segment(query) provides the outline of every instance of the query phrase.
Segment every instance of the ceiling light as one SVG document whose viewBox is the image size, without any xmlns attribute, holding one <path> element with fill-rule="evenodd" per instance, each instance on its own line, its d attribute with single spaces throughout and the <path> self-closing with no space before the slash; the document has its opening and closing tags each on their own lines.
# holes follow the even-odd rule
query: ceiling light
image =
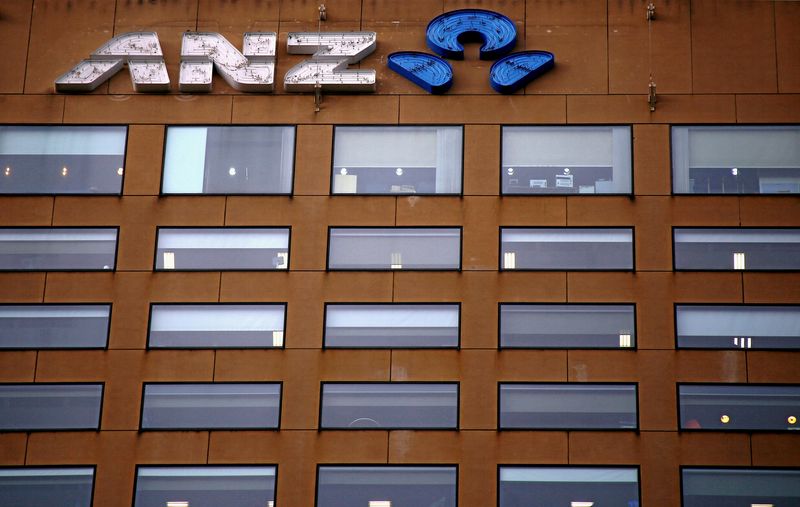
<svg viewBox="0 0 800 507">
<path fill-rule="evenodd" d="M 61 175 L 63 176 L 67 176 L 68 174 L 68 169 L 65 165 L 61 170 Z"/>
<path fill-rule="evenodd" d="M 727 415 L 723 415 L 720 417 L 720 421 L 724 424 L 726 424 L 730 422 L 730 417 Z"/>
<path fill-rule="evenodd" d="M 189 507 L 189 502 L 187 501 L 167 501 L 166 506 L 167 507 Z"/>
<path fill-rule="evenodd" d="M 513 167 L 509 167 L 507 170 L 508 175 L 513 175 L 514 173 L 514 169 Z"/>
<path fill-rule="evenodd" d="M 11 169 L 8 165 L 6 168 L 5 166 L 4 175 L 6 176 L 10 176 L 11 172 Z"/>
<path fill-rule="evenodd" d="M 401 168 L 397 168 L 395 171 L 396 175 L 398 176 L 402 176 L 403 174 L 403 169 Z"/>
<path fill-rule="evenodd" d="M 768 503 L 770 504 L 766 504 L 758 503 L 759 504 L 753 503 L 755 504 L 751 504 L 751 507 L 774 507 L 774 504 Z"/>
<path fill-rule="evenodd" d="M 341 168 L 340 173 L 342 175 L 347 175 L 348 173 L 347 168 Z"/>
<path fill-rule="evenodd" d="M 230 167 L 228 171 L 228 174 L 231 176 L 235 176 L 237 171 L 235 167 Z"/>
<path fill-rule="evenodd" d="M 391 507 L 391 501 L 385 500 L 382 501 L 378 500 L 370 500 L 369 503 L 369 507 Z"/>
<path fill-rule="evenodd" d="M 121 167 L 120 166 L 117 170 L 117 174 L 120 176 L 122 176 L 124 171 L 125 170 Z"/>
<path fill-rule="evenodd" d="M 594 506 L 594 502 L 584 501 L 572 501 L 570 505 L 572 507 L 592 507 Z"/>
<path fill-rule="evenodd" d="M 792 415 L 787 418 L 787 422 L 790 424 L 795 424 L 797 421 L 797 417 Z"/>
<path fill-rule="evenodd" d="M 732 168 L 731 173 L 732 171 L 732 175 L 737 176 L 738 174 L 738 168 L 734 168 L 736 167 Z"/>
</svg>

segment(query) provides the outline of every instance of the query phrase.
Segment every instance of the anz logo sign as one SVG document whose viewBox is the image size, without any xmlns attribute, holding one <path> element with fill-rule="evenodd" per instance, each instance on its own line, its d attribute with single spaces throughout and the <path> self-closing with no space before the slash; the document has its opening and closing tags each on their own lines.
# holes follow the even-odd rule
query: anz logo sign
<svg viewBox="0 0 800 507">
<path fill-rule="evenodd" d="M 483 42 L 480 52 L 480 59 L 497 60 L 490 69 L 490 85 L 500 93 L 512 93 L 554 66 L 553 53 L 541 51 L 526 51 L 509 54 L 517 42 L 516 27 L 508 17 L 494 12 L 476 9 L 466 9 L 445 13 L 432 20 L 427 29 L 427 43 L 434 52 L 446 58 L 464 59 L 463 42 L 477 40 Z M 247 92 L 270 92 L 274 90 L 277 35 L 273 32 L 250 32 L 244 34 L 241 52 L 221 34 L 210 32 L 186 32 L 182 38 L 179 90 L 183 92 L 209 92 L 212 88 L 212 77 L 215 70 L 234 89 Z M 372 69 L 348 69 L 349 65 L 359 62 L 376 50 L 377 34 L 373 32 L 292 32 L 287 36 L 287 53 L 312 56 L 291 68 L 284 77 L 284 89 L 291 92 L 328 91 L 370 92 L 375 90 L 376 72 Z M 55 81 L 56 92 L 89 92 L 101 85 L 127 65 L 135 92 L 165 92 L 170 90 L 170 82 L 158 35 L 154 32 L 130 32 L 114 37 Z M 388 67 L 431 93 L 444 93 L 452 86 L 453 72 L 451 67 L 442 57 L 420 52 L 396 52 L 388 56 Z"/>
</svg>

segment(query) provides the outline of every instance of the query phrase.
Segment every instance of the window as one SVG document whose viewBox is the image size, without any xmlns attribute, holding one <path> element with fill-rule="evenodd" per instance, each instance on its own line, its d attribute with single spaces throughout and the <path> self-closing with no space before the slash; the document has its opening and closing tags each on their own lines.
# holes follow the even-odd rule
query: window
<svg viewBox="0 0 800 507">
<path fill-rule="evenodd" d="M 184 271 L 199 270 L 265 270 L 288 269 L 290 228 L 159 228 L 157 233 L 156 270 L 180 270 Z"/>
<path fill-rule="evenodd" d="M 632 348 L 636 346 L 635 306 L 631 304 L 523 304 L 509 303 L 500 305 L 500 348 Z"/>
<path fill-rule="evenodd" d="M 427 383 L 399 382 L 397 383 L 322 383 L 320 428 L 329 429 L 458 429 L 458 383 Z"/>
<path fill-rule="evenodd" d="M 701 384 L 678 384 L 679 417 L 682 430 L 715 430 L 746 431 L 750 430 L 779 431 L 796 430 L 800 429 L 798 422 L 800 415 L 800 386 L 784 386 L 751 384 L 747 385 Z"/>
<path fill-rule="evenodd" d="M 295 135 L 295 128 L 286 126 L 204 126 L 178 127 L 172 126 L 167 129 L 162 190 L 166 194 L 288 194 L 292 193 Z"/>
<path fill-rule="evenodd" d="M 95 348 L 106 348 L 110 322 L 111 304 L 97 305 L 38 304 L 32 305 L 6 304 L 0 306 L 0 349 Z"/>
<path fill-rule="evenodd" d="M 532 505 L 574 507 L 612 506 L 627 507 L 639 507 L 639 471 L 637 467 L 546 466 L 500 466 L 499 471 L 499 500 L 498 507 L 528 507 Z"/>
<path fill-rule="evenodd" d="M 701 468 L 683 467 L 681 471 L 681 481 L 683 496 L 682 507 L 734 506 L 761 507 L 791 507 L 800 505 L 800 470 L 796 469 L 727 468 Z"/>
<path fill-rule="evenodd" d="M 672 140 L 673 190 L 674 194 L 800 194 L 800 126 L 793 125 L 777 126 L 738 126 L 673 126 L 671 132 Z"/>
<path fill-rule="evenodd" d="M 49 228 L 0 228 L 0 270 L 11 271 L 98 271 L 113 270 L 115 266 L 118 228 Z"/>
<path fill-rule="evenodd" d="M 394 126 L 372 127 L 359 126 L 355 127 L 335 127 L 332 187 L 332 194 L 461 194 L 463 128 L 459 126 Z"/>
<path fill-rule="evenodd" d="M 504 429 L 634 429 L 638 428 L 637 384 L 587 384 L 542 383 L 536 384 L 507 383 L 499 385 L 499 428 Z"/>
<path fill-rule="evenodd" d="M 673 232 L 674 236 L 674 264 L 676 270 L 698 270 L 719 271 L 742 270 L 800 270 L 800 229 L 732 228 L 674 228 Z"/>
<path fill-rule="evenodd" d="M 456 507 L 457 499 L 457 466 L 388 466 L 384 465 L 366 466 L 318 466 L 316 507 L 403 507 L 407 506 L 422 507 Z"/>
<path fill-rule="evenodd" d="M 550 126 L 507 126 L 502 128 L 502 159 L 501 178 L 502 194 L 630 194 L 632 190 L 632 171 L 631 126 L 582 126 L 578 127 Z"/>
<path fill-rule="evenodd" d="M 121 194 L 124 169 L 127 127 L 123 126 L 0 126 L 0 194 Z"/>
<path fill-rule="evenodd" d="M 633 228 L 525 228 L 507 227 L 501 229 L 501 270 L 634 270 L 633 252 Z"/>
<path fill-rule="evenodd" d="M 800 306 L 736 305 L 675 305 L 677 348 L 734 349 L 800 349 Z"/>
<path fill-rule="evenodd" d="M 148 383 L 144 385 L 141 428 L 153 430 L 168 429 L 270 429 L 279 427 L 281 396 L 281 385 L 277 383 L 213 383 L 179 384 Z"/>
<path fill-rule="evenodd" d="M 276 466 L 144 466 L 138 465 L 137 470 L 134 498 L 134 507 L 203 507 L 244 506 L 275 507 Z"/>
<path fill-rule="evenodd" d="M 92 502 L 94 478 L 94 467 L 30 467 L 8 468 L 2 467 L 0 471 L 0 507 L 45 506 L 92 507 Z"/>
<path fill-rule="evenodd" d="M 324 347 L 357 348 L 457 348 L 459 343 L 460 304 L 328 304 L 326 306 Z"/>
<path fill-rule="evenodd" d="M 103 384 L 59 384 L 30 383 L 26 384 L 0 384 L 0 431 L 95 430 L 99 429 L 103 388 Z"/>
<path fill-rule="evenodd" d="M 461 228 L 394 228 L 329 228 L 329 239 L 328 269 L 333 270 L 460 270 Z"/>
<path fill-rule="evenodd" d="M 153 304 L 151 310 L 148 346 L 152 348 L 265 348 L 282 347 L 284 343 L 284 328 L 286 304 Z"/>
</svg>

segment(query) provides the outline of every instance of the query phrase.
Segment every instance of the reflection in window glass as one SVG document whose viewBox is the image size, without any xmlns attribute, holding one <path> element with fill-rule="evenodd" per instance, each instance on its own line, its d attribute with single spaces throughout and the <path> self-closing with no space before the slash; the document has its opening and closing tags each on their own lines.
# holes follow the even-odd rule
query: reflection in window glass
<svg viewBox="0 0 800 507">
<path fill-rule="evenodd" d="M 800 126 L 672 126 L 673 192 L 677 194 L 793 194 L 800 193 Z"/>
<path fill-rule="evenodd" d="M 328 266 L 330 270 L 460 270 L 460 254 L 461 230 L 457 228 L 397 228 L 330 228 Z"/>
<path fill-rule="evenodd" d="M 637 419 L 637 389 L 635 384 L 569 384 L 544 383 L 540 384 L 500 384 L 500 428 L 505 429 L 634 429 L 638 426 Z"/>
<path fill-rule="evenodd" d="M 323 384 L 322 393 L 321 428 L 355 429 L 387 429 L 410 428 L 456 429 L 458 425 L 458 385 L 450 383 L 363 383 L 330 384 Z"/>
<path fill-rule="evenodd" d="M 633 270 L 633 229 L 629 228 L 604 229 L 600 228 L 501 228 L 501 265 L 504 270 L 520 269 L 525 270 Z"/>
<path fill-rule="evenodd" d="M 23 468 L 0 468 L 0 507 L 47 506 L 91 507 L 94 477 L 94 469 L 90 467 L 59 467 L 55 468 L 35 467 L 25 467 Z"/>
<path fill-rule="evenodd" d="M 293 172 L 295 128 L 285 126 L 218 126 L 214 127 L 192 126 L 188 127 L 169 127 L 167 131 L 164 167 L 163 193 L 192 194 L 291 194 Z"/>
<path fill-rule="evenodd" d="M 189 304 L 185 305 L 163 304 L 152 306 L 149 339 L 149 346 L 155 348 L 267 348 L 283 346 L 284 334 L 285 304 L 255 304 L 239 305 L 217 304 Z"/>
<path fill-rule="evenodd" d="M 317 507 L 446 507 L 456 507 L 457 497 L 457 470 L 455 466 L 385 466 L 320 466 L 318 470 L 317 497 Z"/>
<path fill-rule="evenodd" d="M 691 228 L 675 228 L 674 233 L 674 262 L 676 270 L 800 270 L 800 229 L 714 228 L 697 229 Z"/>
<path fill-rule="evenodd" d="M 138 466 L 137 471 L 134 507 L 218 507 L 225 506 L 258 507 L 275 507 L 276 466 L 196 466 L 172 467 Z"/>
<path fill-rule="evenodd" d="M 500 467 L 499 478 L 499 507 L 561 506 L 566 507 L 595 507 L 604 506 L 627 507 L 639 507 L 638 469 L 631 467 L 537 467 Z"/>
<path fill-rule="evenodd" d="M 595 126 L 575 127 L 515 126 L 502 128 L 502 194 L 631 194 L 631 128 L 627 126 Z"/>
<path fill-rule="evenodd" d="M 103 392 L 103 384 L 37 384 L 0 384 L 0 431 L 26 431 L 64 429 L 99 429 L 100 414 Z"/>
<path fill-rule="evenodd" d="M 0 126 L 0 194 L 120 194 L 122 188 L 127 130 L 126 126 Z"/>
<path fill-rule="evenodd" d="M 457 347 L 459 338 L 459 304 L 331 304 L 326 306 L 325 327 L 325 347 L 407 348 L 430 348 Z"/>
<path fill-rule="evenodd" d="M 679 348 L 752 349 L 800 349 L 800 306 L 730 305 L 676 305 L 677 343 Z"/>
<path fill-rule="evenodd" d="M 500 348 L 631 348 L 636 346 L 634 305 L 602 305 L 580 304 L 552 305 L 548 304 L 501 304 L 500 309 Z"/>
<path fill-rule="evenodd" d="M 25 271 L 101 271 L 114 269 L 117 243 L 117 228 L 59 228 L 0 228 L 0 270 Z"/>
<path fill-rule="evenodd" d="M 265 270 L 288 269 L 289 228 L 159 228 L 157 237 L 156 270 Z"/>
<path fill-rule="evenodd" d="M 462 128 L 453 126 L 417 126 L 359 127 L 336 127 L 334 152 L 332 194 L 459 194 L 461 190 L 462 168 Z"/>
<path fill-rule="evenodd" d="M 678 391 L 681 429 L 698 430 L 721 430 L 742 431 L 747 430 L 788 431 L 800 429 L 800 386 L 748 385 L 731 385 L 714 384 L 710 385 L 678 385 Z"/>
<path fill-rule="evenodd" d="M 725 468 L 687 468 L 681 470 L 683 498 L 683 507 L 735 506 L 756 507 L 800 507 L 800 470 L 794 469 Z"/>
<path fill-rule="evenodd" d="M 36 305 L 0 305 L 0 349 L 90 348 L 104 348 L 107 343 L 111 305 L 64 305 L 38 304 Z"/>
</svg>

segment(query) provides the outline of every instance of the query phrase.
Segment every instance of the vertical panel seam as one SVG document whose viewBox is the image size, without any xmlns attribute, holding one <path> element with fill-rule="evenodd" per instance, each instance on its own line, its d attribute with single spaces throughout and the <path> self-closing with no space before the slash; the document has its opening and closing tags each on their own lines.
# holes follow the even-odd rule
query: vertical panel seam
<svg viewBox="0 0 800 507">
<path fill-rule="evenodd" d="M 773 31 L 773 39 L 775 55 L 775 93 L 780 93 L 779 69 L 778 58 L 778 48 L 777 39 L 778 35 L 777 26 L 777 20 L 776 5 L 775 1 L 772 2 Z"/>
<path fill-rule="evenodd" d="M 25 67 L 24 67 L 22 92 L 24 95 L 27 82 L 28 63 L 30 56 L 30 49 L 33 20 L 35 4 L 35 0 L 31 0 L 30 18 L 28 26 L 28 39 L 26 48 L 26 52 Z M 63 122 L 63 116 L 62 119 Z"/>
</svg>

